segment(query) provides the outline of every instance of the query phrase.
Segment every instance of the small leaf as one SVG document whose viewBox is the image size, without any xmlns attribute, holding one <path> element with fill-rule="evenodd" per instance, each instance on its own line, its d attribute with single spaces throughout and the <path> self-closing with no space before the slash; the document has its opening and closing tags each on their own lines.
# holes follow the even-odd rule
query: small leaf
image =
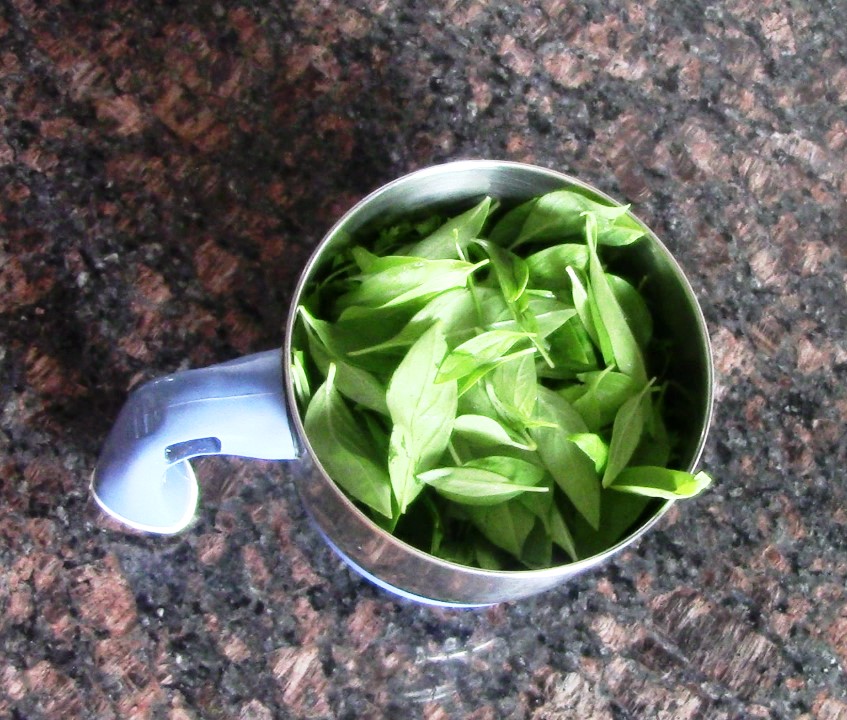
<svg viewBox="0 0 847 720">
<path fill-rule="evenodd" d="M 645 496 L 671 500 L 694 497 L 708 487 L 712 481 L 709 475 L 702 471 L 695 474 L 656 466 L 638 466 L 624 469 L 616 477 L 610 488 L 620 492 L 625 492 Z"/>
<path fill-rule="evenodd" d="M 435 382 L 443 382 L 460 378 L 472 372 L 479 367 L 493 362 L 505 355 L 516 343 L 527 338 L 528 334 L 524 332 L 514 332 L 502 330 L 492 330 L 479 334 L 460 345 L 447 355 L 440 368 Z"/>
<path fill-rule="evenodd" d="M 535 524 L 535 516 L 515 499 L 491 506 L 477 507 L 467 507 L 467 511 L 472 522 L 486 538 L 496 546 L 506 551 L 516 558 L 520 558 L 524 544 Z"/>
<path fill-rule="evenodd" d="M 309 346 L 312 358 L 322 373 L 327 374 L 330 364 L 334 365 L 336 374 L 335 385 L 338 391 L 353 401 L 382 414 L 388 415 L 385 386 L 369 372 L 354 366 L 339 357 L 335 357 L 322 345 L 317 337 L 309 336 Z"/>
<path fill-rule="evenodd" d="M 589 251 L 589 268 L 590 282 L 600 319 L 608 335 L 615 361 L 620 371 L 632 377 L 639 384 L 645 383 L 647 379 L 644 361 L 640 349 L 621 307 L 611 288 L 597 253 L 597 220 L 589 213 L 586 217 L 586 234 Z"/>
<path fill-rule="evenodd" d="M 419 242 L 408 250 L 409 255 L 430 259 L 457 258 L 456 246 L 464 250 L 471 241 L 479 236 L 491 209 L 492 199 L 487 197 L 474 207 L 458 216 L 447 221 L 430 235 Z"/>
<path fill-rule="evenodd" d="M 391 379 L 386 398 L 390 415 L 394 425 L 390 440 L 389 473 L 401 514 L 423 487 L 416 478 L 417 474 L 434 466 L 447 447 L 457 409 L 457 387 L 455 381 L 435 384 L 435 377 L 446 353 L 447 346 L 439 325 L 435 325 L 420 337 L 401 362 Z"/>
<path fill-rule="evenodd" d="M 575 443 L 593 462 L 598 473 L 602 472 L 607 462 L 609 452 L 609 448 L 603 439 L 598 435 L 594 433 L 576 433 L 568 436 L 568 439 Z"/>
<path fill-rule="evenodd" d="M 364 275 L 359 286 L 339 299 L 339 304 L 344 306 L 357 305 L 375 308 L 390 307 L 427 297 L 452 288 L 465 286 L 469 276 L 488 261 L 473 264 L 458 260 L 431 260 L 420 258 L 411 258 L 412 262 L 391 266 L 377 273 Z"/>
<path fill-rule="evenodd" d="M 540 419 L 556 423 L 556 428 L 542 427 L 532 429 L 531 433 L 538 446 L 538 454 L 560 488 L 593 527 L 598 527 L 600 515 L 600 481 L 593 462 L 568 438 L 570 434 L 586 432 L 587 428 L 579 415 L 565 400 L 546 388 L 539 388 L 537 412 Z"/>
<path fill-rule="evenodd" d="M 533 287 L 557 290 L 570 291 L 571 282 L 565 268 L 570 267 L 585 272 L 588 266 L 588 248 L 583 244 L 557 244 L 526 257 L 531 283 Z"/>
<path fill-rule="evenodd" d="M 384 469 L 371 456 L 371 444 L 333 384 L 335 375 L 334 366 L 331 366 L 327 380 L 319 387 L 308 406 L 304 421 L 306 435 L 318 459 L 330 477 L 350 495 L 386 517 L 392 516 L 391 483 Z"/>
<path fill-rule="evenodd" d="M 617 475 L 628 463 L 641 439 L 650 405 L 649 393 L 652 381 L 637 394 L 631 397 L 623 403 L 615 417 L 609 449 L 608 460 L 602 480 L 603 487 L 609 487 Z"/>
<path fill-rule="evenodd" d="M 638 344 L 642 350 L 646 349 L 652 337 L 653 329 L 652 316 L 642 295 L 635 287 L 626 280 L 610 273 L 605 274 L 614 295 L 618 302 L 629 326 Z"/>
<path fill-rule="evenodd" d="M 459 434 L 467 440 L 486 447 L 508 446 L 530 450 L 535 450 L 535 445 L 529 446 L 514 439 L 502 424 L 495 419 L 484 415 L 464 414 L 457 417 L 453 426 L 453 432 Z"/>
<path fill-rule="evenodd" d="M 615 416 L 623 403 L 638 391 L 638 386 L 630 376 L 614 371 L 611 366 L 602 371 L 591 371 L 576 375 L 584 384 L 585 390 L 579 397 L 573 400 L 573 405 L 583 418 L 591 432 L 596 432 L 614 422 Z"/>
<path fill-rule="evenodd" d="M 547 487 L 535 487 L 544 475 L 543 469 L 524 461 L 509 457 L 502 456 L 483 458 L 466 463 L 460 467 L 445 467 L 433 469 L 417 475 L 418 479 L 434 488 L 446 498 L 465 505 L 486 506 L 503 502 L 525 492 L 547 492 Z"/>
</svg>

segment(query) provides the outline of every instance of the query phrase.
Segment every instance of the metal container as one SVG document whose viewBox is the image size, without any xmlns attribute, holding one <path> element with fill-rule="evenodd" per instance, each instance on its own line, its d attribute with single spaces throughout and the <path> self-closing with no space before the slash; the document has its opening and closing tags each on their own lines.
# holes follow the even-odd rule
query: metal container
<svg viewBox="0 0 847 720">
<path fill-rule="evenodd" d="M 306 452 L 312 456 L 318 471 L 298 476 L 298 490 L 307 511 L 330 546 L 355 570 L 387 590 L 418 601 L 453 606 L 480 606 L 525 597 L 547 590 L 580 573 L 597 566 L 638 539 L 668 510 L 672 502 L 656 503 L 654 511 L 634 531 L 607 551 L 581 561 L 540 570 L 492 571 L 463 566 L 434 557 L 403 542 L 378 527 L 350 501 L 321 468 L 305 434 L 288 369 L 296 310 L 302 295 L 323 264 L 362 228 L 389 224 L 409 214 L 471 205 L 487 195 L 512 204 L 555 190 L 575 185 L 597 198 L 616 204 L 613 199 L 572 177 L 545 168 L 510 162 L 479 160 L 454 162 L 421 170 L 391 182 L 366 197 L 342 217 L 319 244 L 302 273 L 292 299 L 283 348 L 199 370 L 190 370 L 147 383 L 130 396 L 107 440 L 92 478 L 92 494 L 106 512 L 134 528 L 160 533 L 176 533 L 186 528 L 194 516 L 198 495 L 197 482 L 188 460 L 199 455 L 226 454 L 258 458 L 295 460 Z M 675 429 L 681 437 L 681 467 L 692 472 L 699 461 L 709 427 L 713 398 L 713 367 L 708 333 L 703 314 L 684 273 L 662 242 L 649 229 L 645 238 L 626 248 L 615 269 L 625 275 L 649 277 L 649 298 L 654 309 L 654 322 L 678 341 L 668 373 L 690 397 L 685 419 Z"/>
</svg>

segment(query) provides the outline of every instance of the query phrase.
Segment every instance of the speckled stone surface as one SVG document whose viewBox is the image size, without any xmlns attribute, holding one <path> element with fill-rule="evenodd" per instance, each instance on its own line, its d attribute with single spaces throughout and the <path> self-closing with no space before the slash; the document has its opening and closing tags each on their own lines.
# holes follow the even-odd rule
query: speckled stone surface
<svg viewBox="0 0 847 720">
<path fill-rule="evenodd" d="M 0 718 L 266 719 L 277 718 L 674 718 L 847 718 L 847 5 L 839 0 L 664 0 L 356 2 L 59 2 L 11 0 L 0 5 L 0 691 Z M 675 509 L 641 543 L 600 570 L 535 598 L 480 611 L 433 610 L 393 599 L 347 571 L 307 523 L 290 481 L 309 465 L 209 459 L 197 463 L 205 490 L 195 526 L 173 539 L 130 534 L 103 518 L 88 497 L 88 482 L 101 442 L 130 388 L 148 378 L 278 346 L 293 284 L 312 248 L 339 215 L 367 192 L 414 168 L 467 156 L 529 161 L 570 172 L 631 203 L 680 259 L 701 299 L 715 345 L 717 410 L 703 465 L 717 478 L 708 494 Z"/>
</svg>

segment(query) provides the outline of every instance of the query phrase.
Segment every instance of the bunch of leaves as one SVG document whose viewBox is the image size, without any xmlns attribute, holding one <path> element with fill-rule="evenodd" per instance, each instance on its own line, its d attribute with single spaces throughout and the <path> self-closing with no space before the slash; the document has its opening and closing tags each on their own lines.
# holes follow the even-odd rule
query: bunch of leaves
<svg viewBox="0 0 847 720">
<path fill-rule="evenodd" d="M 328 475 L 382 527 L 438 557 L 485 568 L 540 568 L 587 557 L 615 545 L 659 500 L 692 497 L 709 485 L 708 475 L 671 468 L 672 437 L 665 424 L 665 379 L 651 374 L 648 361 L 654 326 L 646 300 L 629 280 L 609 272 L 601 259 L 605 246 L 625 247 L 642 239 L 644 228 L 622 207 L 602 205 L 574 188 L 551 192 L 505 211 L 489 197 L 455 217 L 408 220 L 355 240 L 314 281 L 300 308 L 290 367 L 309 442 Z"/>
</svg>

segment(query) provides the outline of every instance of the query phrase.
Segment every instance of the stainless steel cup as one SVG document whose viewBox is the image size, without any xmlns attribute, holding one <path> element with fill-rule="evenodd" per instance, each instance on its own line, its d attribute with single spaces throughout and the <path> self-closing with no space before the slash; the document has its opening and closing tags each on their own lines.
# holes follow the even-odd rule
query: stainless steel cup
<svg viewBox="0 0 847 720">
<path fill-rule="evenodd" d="M 258 458 L 294 460 L 308 452 L 318 471 L 298 476 L 298 490 L 304 506 L 329 545 L 357 572 L 395 594 L 423 602 L 454 606 L 479 606 L 531 596 L 600 564 L 639 538 L 667 511 L 673 502 L 656 503 L 655 511 L 614 547 L 587 559 L 541 570 L 491 571 L 463 566 L 436 558 L 401 541 L 379 528 L 343 494 L 321 467 L 308 441 L 296 403 L 289 363 L 296 310 L 303 293 L 324 264 L 362 228 L 390 224 L 407 214 L 469 206 L 488 194 L 510 204 L 567 186 L 577 186 L 601 200 L 616 201 L 571 176 L 535 166 L 501 161 L 475 160 L 454 162 L 414 172 L 377 189 L 347 212 L 321 241 L 301 275 L 290 308 L 282 351 L 273 350 L 203 369 L 187 371 L 149 382 L 131 394 L 107 439 L 92 478 L 92 494 L 106 512 L 132 527 L 157 533 L 177 533 L 189 525 L 195 513 L 198 496 L 197 481 L 188 460 L 201 455 L 224 454 Z M 708 332 L 701 309 L 683 271 L 660 240 L 648 229 L 647 236 L 610 261 L 620 273 L 649 278 L 648 290 L 656 325 L 675 341 L 668 374 L 684 392 L 688 408 L 675 428 L 680 437 L 680 468 L 693 471 L 700 458 L 709 427 L 713 400 L 713 366 Z"/>
</svg>

